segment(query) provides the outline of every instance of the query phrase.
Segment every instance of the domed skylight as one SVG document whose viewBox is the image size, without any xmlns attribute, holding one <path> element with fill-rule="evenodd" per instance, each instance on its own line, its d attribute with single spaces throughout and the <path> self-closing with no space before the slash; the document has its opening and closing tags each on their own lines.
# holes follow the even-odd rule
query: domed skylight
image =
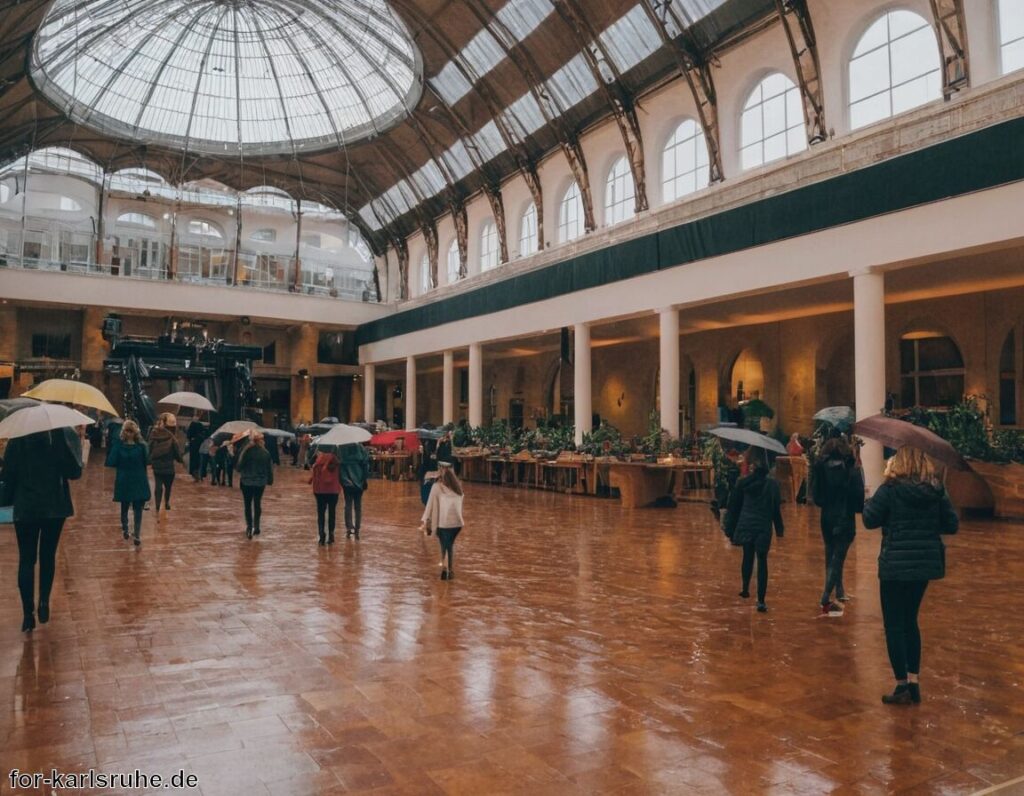
<svg viewBox="0 0 1024 796">
<path fill-rule="evenodd" d="M 208 154 L 269 154 L 331 148 L 372 135 L 402 119 L 419 98 L 422 79 L 420 57 L 405 28 L 383 0 L 348 0 L 326 3 L 309 0 L 56 0 L 39 30 L 33 55 L 33 78 L 47 96 L 74 121 L 116 135 Z"/>
</svg>

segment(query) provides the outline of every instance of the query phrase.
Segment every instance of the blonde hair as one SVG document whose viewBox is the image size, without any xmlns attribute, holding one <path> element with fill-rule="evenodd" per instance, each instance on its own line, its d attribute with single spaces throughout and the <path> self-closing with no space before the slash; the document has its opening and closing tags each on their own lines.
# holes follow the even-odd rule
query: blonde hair
<svg viewBox="0 0 1024 796">
<path fill-rule="evenodd" d="M 923 451 L 910 446 L 903 446 L 887 461 L 884 473 L 886 480 L 906 480 L 925 483 L 936 481 L 937 477 L 935 469 L 931 461 Z"/>
<path fill-rule="evenodd" d="M 464 495 L 462 485 L 451 466 L 439 466 L 438 481 L 450 490 L 459 495 Z"/>
<path fill-rule="evenodd" d="M 159 419 L 161 423 L 164 427 L 177 427 L 176 418 L 174 414 L 169 412 L 165 412 L 160 415 Z"/>
<path fill-rule="evenodd" d="M 120 434 L 120 440 L 127 444 L 135 444 L 141 442 L 141 432 L 137 423 L 131 420 L 126 420 L 123 425 Z"/>
</svg>

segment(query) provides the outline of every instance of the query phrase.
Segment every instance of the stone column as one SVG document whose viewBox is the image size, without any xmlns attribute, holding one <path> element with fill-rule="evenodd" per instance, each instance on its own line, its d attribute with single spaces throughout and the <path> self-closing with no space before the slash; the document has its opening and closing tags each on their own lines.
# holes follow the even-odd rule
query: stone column
<svg viewBox="0 0 1024 796">
<path fill-rule="evenodd" d="M 883 409 L 886 397 L 885 380 L 885 310 L 884 274 L 866 270 L 852 273 L 854 293 L 855 394 L 857 419 L 862 419 L 879 413 Z M 860 452 L 869 496 L 882 483 L 883 452 L 881 443 L 868 441 Z"/>
<path fill-rule="evenodd" d="M 591 367 L 591 341 L 590 328 L 585 324 L 575 324 L 574 329 L 574 397 L 575 440 L 577 445 L 582 444 L 584 434 L 592 431 L 592 390 Z"/>
<path fill-rule="evenodd" d="M 469 382 L 468 411 L 468 420 L 470 427 L 475 428 L 482 426 L 484 413 L 483 400 L 483 377 L 482 344 L 474 343 L 469 345 L 469 355 L 468 378 Z"/>
<path fill-rule="evenodd" d="M 679 315 L 678 310 L 670 308 L 659 311 L 660 334 L 660 425 L 674 438 L 680 437 L 679 416 L 680 392 L 680 376 Z"/>
<path fill-rule="evenodd" d="M 443 352 L 443 369 L 442 424 L 446 425 L 454 422 L 454 358 L 453 351 L 448 350 Z"/>
<path fill-rule="evenodd" d="M 317 366 L 317 352 L 319 337 L 318 329 L 310 324 L 303 324 L 296 329 L 290 342 L 290 370 L 292 375 L 291 406 L 291 415 L 293 423 L 303 420 L 315 423 L 319 418 L 315 417 L 314 394 L 314 372 Z M 305 370 L 305 375 L 299 372 Z"/>
<path fill-rule="evenodd" d="M 376 378 L 375 365 L 371 363 L 364 365 L 363 395 L 364 405 L 363 416 L 366 423 L 376 423 L 375 410 Z"/>
<path fill-rule="evenodd" d="M 109 346 L 102 336 L 102 323 L 107 314 L 104 309 L 95 307 L 87 307 L 82 314 L 82 335 L 80 367 L 83 381 L 102 389 L 104 361 L 109 353 Z"/>
<path fill-rule="evenodd" d="M 416 428 L 416 413 L 417 409 L 416 404 L 417 395 L 416 388 L 416 362 L 415 357 L 410 356 L 406 358 L 406 373 L 404 399 L 405 430 L 412 430 Z"/>
</svg>

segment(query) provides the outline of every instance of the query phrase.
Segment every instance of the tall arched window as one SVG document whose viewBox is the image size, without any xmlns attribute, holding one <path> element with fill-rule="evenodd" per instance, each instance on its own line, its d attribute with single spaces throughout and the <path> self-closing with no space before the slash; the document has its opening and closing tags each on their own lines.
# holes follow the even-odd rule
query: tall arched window
<svg viewBox="0 0 1024 796">
<path fill-rule="evenodd" d="M 1021 380 L 1018 374 L 1016 337 L 1015 330 L 1011 330 L 1005 339 L 1001 351 L 999 365 L 999 421 L 1001 425 L 1016 425 L 1018 421 L 1018 384 Z"/>
<path fill-rule="evenodd" d="M 480 265 L 482 271 L 493 269 L 499 264 L 499 247 L 496 226 L 492 220 L 488 220 L 482 225 L 480 236 Z"/>
<path fill-rule="evenodd" d="M 539 242 L 537 218 L 537 209 L 535 203 L 531 202 L 521 218 L 520 226 L 519 247 L 519 252 L 520 256 L 527 256 L 536 252 L 539 247 Z"/>
<path fill-rule="evenodd" d="M 667 142 L 662 154 L 662 173 L 663 201 L 667 203 L 707 186 L 709 182 L 709 158 L 703 128 L 693 120 L 687 119 L 678 126 Z"/>
<path fill-rule="evenodd" d="M 805 150 L 807 146 L 803 112 L 799 91 L 792 81 L 782 73 L 773 73 L 764 78 L 749 95 L 741 117 L 741 164 L 743 169 L 752 168 Z"/>
<path fill-rule="evenodd" d="M 900 342 L 901 381 L 901 404 L 904 408 L 914 406 L 933 407 L 950 406 L 961 401 L 964 394 L 965 370 L 961 353 L 955 341 L 939 332 L 921 331 L 904 335 Z"/>
<path fill-rule="evenodd" d="M 137 212 L 127 212 L 118 216 L 116 223 L 119 225 L 133 225 L 150 229 L 156 229 L 157 223 L 155 219 L 149 215 Z"/>
<path fill-rule="evenodd" d="M 622 156 L 613 165 L 606 180 L 605 197 L 605 223 L 609 225 L 617 223 L 633 217 L 635 208 L 635 189 L 629 164 L 626 157 Z"/>
<path fill-rule="evenodd" d="M 421 260 L 420 267 L 420 295 L 425 294 L 431 290 L 431 274 L 430 263 L 428 254 L 424 253 Z"/>
<path fill-rule="evenodd" d="M 1024 68 L 1024 0 L 999 0 L 999 24 L 1001 51 L 1001 63 L 1003 75 L 1019 69 Z"/>
<path fill-rule="evenodd" d="M 578 184 L 574 181 L 567 189 L 559 206 L 559 221 L 558 230 L 560 243 L 570 241 L 580 236 L 583 232 L 583 203 Z"/>
<path fill-rule="evenodd" d="M 904 10 L 895 10 L 886 13 L 870 26 L 859 41 L 849 65 L 850 113 L 851 128 L 855 129 L 909 110 L 941 97 L 940 57 L 934 31 L 930 23 L 916 13 Z"/>
<path fill-rule="evenodd" d="M 446 272 L 448 284 L 453 284 L 460 279 L 460 254 L 457 240 L 453 240 L 448 249 L 446 259 Z"/>
</svg>

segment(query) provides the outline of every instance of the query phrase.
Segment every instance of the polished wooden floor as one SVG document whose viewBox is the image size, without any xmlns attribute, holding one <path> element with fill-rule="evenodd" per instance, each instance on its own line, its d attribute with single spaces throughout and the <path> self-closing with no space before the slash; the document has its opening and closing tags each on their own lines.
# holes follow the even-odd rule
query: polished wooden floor
<svg viewBox="0 0 1024 796">
<path fill-rule="evenodd" d="M 931 588 L 925 600 L 923 705 L 884 708 L 878 696 L 891 686 L 881 629 L 874 561 L 878 536 L 861 532 L 848 565 L 847 586 L 855 597 L 842 619 L 818 619 L 822 563 L 815 509 L 788 506 L 788 535 L 773 548 L 767 615 L 737 597 L 739 560 L 702 505 L 682 504 L 677 509 L 624 511 L 616 501 L 470 485 L 466 505 L 468 526 L 456 545 L 456 581 L 439 581 L 436 542 L 416 533 L 420 505 L 415 484 L 372 482 L 361 540 L 316 547 L 312 499 L 302 473 L 285 468 L 265 500 L 264 535 L 250 542 L 244 538 L 239 491 L 177 479 L 171 513 L 158 526 L 148 511 L 140 550 L 121 540 L 110 473 L 95 460 L 74 492 L 79 513 L 64 530 L 49 624 L 23 636 L 15 582 L 16 544 L 9 526 L 0 529 L 0 727 L 0 792 L 11 793 L 7 770 L 192 771 L 204 794 L 304 794 L 362 792 L 421 794 L 574 793 L 784 794 L 971 793 L 1024 776 L 1024 525 L 967 523 L 949 547 L 950 577 Z"/>
</svg>

